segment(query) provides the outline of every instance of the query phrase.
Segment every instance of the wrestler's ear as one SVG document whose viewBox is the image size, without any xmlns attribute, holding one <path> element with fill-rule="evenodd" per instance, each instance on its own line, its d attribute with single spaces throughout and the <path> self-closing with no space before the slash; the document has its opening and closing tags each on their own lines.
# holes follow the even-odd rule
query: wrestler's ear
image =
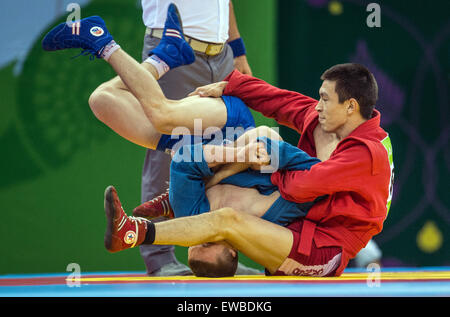
<svg viewBox="0 0 450 317">
<path fill-rule="evenodd" d="M 347 113 L 350 115 L 354 113 L 359 112 L 359 105 L 358 101 L 354 98 L 351 98 L 347 100 Z"/>
</svg>

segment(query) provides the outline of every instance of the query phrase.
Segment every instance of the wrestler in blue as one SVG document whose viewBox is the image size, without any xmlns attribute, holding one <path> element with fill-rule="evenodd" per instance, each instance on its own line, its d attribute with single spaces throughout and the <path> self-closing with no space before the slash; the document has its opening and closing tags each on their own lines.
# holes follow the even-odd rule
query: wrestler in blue
<svg viewBox="0 0 450 317">
<path fill-rule="evenodd" d="M 197 143 L 180 147 L 173 157 L 170 172 L 169 200 L 175 217 L 190 216 L 210 211 L 211 207 L 206 192 L 206 179 L 213 177 L 214 172 L 209 163 L 205 159 L 204 150 L 207 145 Z M 220 180 L 218 184 L 227 184 L 242 187 L 253 187 L 262 195 L 269 195 L 278 190 L 277 186 L 273 185 L 270 179 L 271 174 L 267 172 L 271 167 L 277 170 L 309 170 L 311 166 L 320 162 L 320 160 L 281 140 L 276 140 L 264 136 L 257 137 L 256 141 L 264 145 L 266 152 L 270 158 L 270 165 L 266 172 L 249 168 L 243 171 Z M 297 218 L 305 216 L 313 202 L 299 204 L 285 199 L 280 195 L 260 218 L 283 226 L 287 225 Z"/>
</svg>

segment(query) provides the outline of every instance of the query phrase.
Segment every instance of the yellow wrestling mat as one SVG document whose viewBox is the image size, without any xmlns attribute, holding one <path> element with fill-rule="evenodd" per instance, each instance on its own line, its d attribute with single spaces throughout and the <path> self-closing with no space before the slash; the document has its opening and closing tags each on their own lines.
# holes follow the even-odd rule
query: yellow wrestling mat
<svg viewBox="0 0 450 317">
<path fill-rule="evenodd" d="M 180 283 L 184 282 L 189 283 L 195 282 L 200 283 L 216 282 L 227 283 L 237 283 L 241 282 L 246 283 L 297 283 L 314 282 L 318 283 L 331 282 L 336 283 L 357 282 L 370 281 L 374 282 L 378 281 L 430 281 L 437 280 L 450 282 L 450 271 L 423 272 L 419 271 L 417 272 L 397 272 L 345 273 L 338 277 L 311 277 L 301 276 L 297 277 L 291 276 L 265 276 L 245 275 L 226 278 L 205 278 L 190 276 L 160 277 L 136 276 L 119 276 L 97 277 L 82 277 L 78 279 L 67 279 L 65 281 L 85 283 L 134 283 L 166 283 L 175 282 Z"/>
</svg>

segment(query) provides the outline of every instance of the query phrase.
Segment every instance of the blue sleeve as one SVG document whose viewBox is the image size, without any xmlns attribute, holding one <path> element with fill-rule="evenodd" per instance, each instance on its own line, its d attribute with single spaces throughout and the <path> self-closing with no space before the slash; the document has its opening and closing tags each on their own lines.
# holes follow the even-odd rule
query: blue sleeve
<svg viewBox="0 0 450 317">
<path fill-rule="evenodd" d="M 185 145 L 179 148 L 171 160 L 170 173 L 169 201 L 173 209 L 175 217 L 190 216 L 210 211 L 210 206 L 209 201 L 206 195 L 204 177 L 211 177 L 213 173 L 204 159 L 203 155 L 202 144 L 199 143 L 191 145 Z"/>
</svg>

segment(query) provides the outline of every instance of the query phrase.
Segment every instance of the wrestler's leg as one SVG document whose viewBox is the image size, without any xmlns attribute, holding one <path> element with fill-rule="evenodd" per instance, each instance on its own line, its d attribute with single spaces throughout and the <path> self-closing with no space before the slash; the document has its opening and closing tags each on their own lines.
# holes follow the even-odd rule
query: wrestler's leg
<svg viewBox="0 0 450 317">
<path fill-rule="evenodd" d="M 89 99 L 89 104 L 91 109 L 97 118 L 108 126 L 119 135 L 132 142 L 147 148 L 155 149 L 161 136 L 161 134 L 156 130 L 151 122 L 145 114 L 139 102 L 128 89 L 119 76 L 116 77 L 100 85 L 91 95 Z M 152 76 L 156 76 L 154 68 L 147 63 L 143 63 L 142 67 L 148 70 Z"/>
<path fill-rule="evenodd" d="M 293 237 L 290 230 L 280 226 L 251 215 L 236 211 L 230 208 L 224 208 L 216 211 L 188 217 L 177 218 L 164 222 L 155 223 L 155 235 L 154 244 L 162 245 L 171 244 L 183 246 L 193 246 L 208 242 L 217 242 L 224 241 L 247 256 L 254 261 L 265 267 L 270 273 L 274 273 L 280 266 L 289 254 L 293 243 Z"/>
<path fill-rule="evenodd" d="M 201 133 L 208 127 L 216 127 L 221 128 L 227 120 L 226 107 L 221 98 L 197 98 L 189 97 L 179 101 L 170 101 L 164 97 L 155 79 L 158 75 L 153 65 L 145 62 L 139 65 L 141 70 L 147 70 L 147 77 L 153 79 L 151 86 L 156 89 L 148 91 L 151 96 L 158 96 L 153 103 L 153 108 L 145 108 L 128 88 L 119 76 L 99 86 L 91 95 L 89 101 L 90 107 L 97 118 L 127 140 L 148 148 L 155 149 L 162 134 L 186 134 Z M 195 126 L 195 119 L 201 119 L 201 125 Z M 148 109 L 147 114 L 143 109 Z M 182 129 L 173 129 L 178 127 Z"/>
<path fill-rule="evenodd" d="M 184 127 L 192 134 L 201 132 L 205 129 L 211 127 L 216 127 L 220 129 L 224 126 L 227 120 L 227 110 L 225 104 L 221 98 L 203 98 L 196 96 L 189 97 L 179 100 L 170 100 L 165 97 L 155 78 L 151 74 L 145 67 L 154 67 L 150 64 L 144 67 L 137 62 L 122 49 L 117 49 L 111 56 L 108 61 L 128 89 L 135 97 L 139 102 L 145 114 L 157 131 L 164 134 L 173 134 L 175 128 Z M 197 126 L 194 119 L 202 119 L 200 131 L 196 130 Z M 176 134 L 183 134 L 183 130 L 179 130 Z"/>
<path fill-rule="evenodd" d="M 129 217 L 125 214 L 114 187 L 110 186 L 105 190 L 105 210 L 107 221 L 107 226 L 105 234 L 105 247 L 111 252 L 116 252 L 143 244 L 192 246 L 210 242 L 223 242 L 243 253 L 256 262 L 264 266 L 272 273 L 278 269 L 290 252 L 293 241 L 293 237 L 290 230 L 262 219 L 231 208 L 223 208 L 193 216 L 175 218 L 167 221 L 152 223 L 143 218 Z"/>
</svg>

